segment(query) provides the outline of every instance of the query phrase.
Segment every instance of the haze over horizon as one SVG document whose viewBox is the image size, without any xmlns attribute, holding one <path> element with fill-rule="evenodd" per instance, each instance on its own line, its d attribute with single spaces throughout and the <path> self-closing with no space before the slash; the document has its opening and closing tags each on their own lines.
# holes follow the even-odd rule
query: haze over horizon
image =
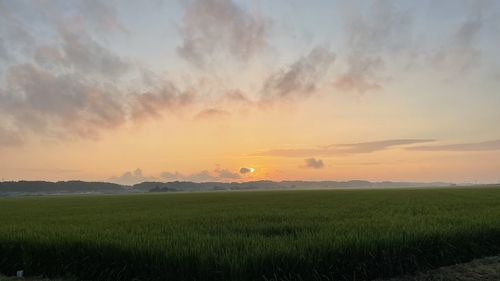
<svg viewBox="0 0 500 281">
<path fill-rule="evenodd" d="M 107 181 L 130 184 L 149 180 L 172 181 L 334 180 L 484 182 L 500 182 L 500 52 L 500 1 L 474 1 L 397 1 L 203 0 L 153 1 L 55 0 L 0 0 L 0 180 L 66 180 Z"/>
</svg>

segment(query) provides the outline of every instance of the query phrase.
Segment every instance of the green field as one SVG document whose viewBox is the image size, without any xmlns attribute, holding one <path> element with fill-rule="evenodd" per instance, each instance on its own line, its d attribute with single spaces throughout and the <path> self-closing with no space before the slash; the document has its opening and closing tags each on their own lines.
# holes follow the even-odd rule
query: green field
<svg viewBox="0 0 500 281">
<path fill-rule="evenodd" d="M 17 269 L 24 269 L 27 275 L 72 276 L 84 280 L 367 280 L 380 277 L 388 277 L 470 260 L 477 257 L 500 254 L 500 188 L 472 188 L 460 189 L 293 191 L 182 193 L 56 197 L 0 198 L 0 272 L 11 276 Z"/>
</svg>

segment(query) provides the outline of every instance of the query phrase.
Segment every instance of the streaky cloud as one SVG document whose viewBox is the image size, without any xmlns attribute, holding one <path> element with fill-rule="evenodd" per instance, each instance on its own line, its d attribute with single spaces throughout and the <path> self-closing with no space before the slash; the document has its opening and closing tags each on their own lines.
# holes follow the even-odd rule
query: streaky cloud
<svg viewBox="0 0 500 281">
<path fill-rule="evenodd" d="M 429 142 L 433 142 L 433 139 L 394 139 L 392 140 L 387 140 L 346 144 L 337 144 L 313 148 L 291 149 L 275 149 L 253 154 L 255 156 L 265 156 L 288 157 L 302 157 L 319 156 L 328 157 L 355 154 L 363 154 L 376 152 L 386 150 L 391 148 L 416 144 Z"/>
<path fill-rule="evenodd" d="M 456 152 L 465 151 L 463 152 L 472 151 L 470 152 L 477 151 L 493 151 L 500 150 L 500 140 L 493 140 L 489 141 L 465 143 L 442 145 L 418 146 L 406 148 L 409 150 L 420 151 L 445 151 Z"/>
<path fill-rule="evenodd" d="M 224 118 L 230 116 L 230 114 L 228 111 L 220 109 L 214 108 L 209 108 L 201 111 L 197 114 L 196 113 L 195 119 L 200 120 L 205 120 L 210 119 L 208 120 L 219 119 Z"/>
<path fill-rule="evenodd" d="M 392 140 L 387 140 L 367 142 L 356 143 L 350 144 L 337 144 L 332 147 L 346 153 L 369 153 L 373 152 L 387 149 L 393 147 L 399 146 L 416 144 L 421 143 L 433 142 L 436 140 L 430 139 L 390 139 Z"/>
</svg>

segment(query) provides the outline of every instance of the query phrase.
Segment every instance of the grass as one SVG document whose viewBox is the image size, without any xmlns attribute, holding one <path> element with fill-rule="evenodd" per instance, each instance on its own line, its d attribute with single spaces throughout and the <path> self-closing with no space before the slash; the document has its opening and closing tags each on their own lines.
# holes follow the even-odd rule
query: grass
<svg viewBox="0 0 500 281">
<path fill-rule="evenodd" d="M 394 276 L 470 260 L 476 258 L 500 253 L 500 188 L 471 188 L 462 189 L 294 191 L 186 193 L 57 197 L 41 197 L 0 199 L 0 272 L 12 276 L 20 268 L 28 275 L 43 275 L 51 277 L 72 276 L 84 280 L 364 280 Z"/>
</svg>

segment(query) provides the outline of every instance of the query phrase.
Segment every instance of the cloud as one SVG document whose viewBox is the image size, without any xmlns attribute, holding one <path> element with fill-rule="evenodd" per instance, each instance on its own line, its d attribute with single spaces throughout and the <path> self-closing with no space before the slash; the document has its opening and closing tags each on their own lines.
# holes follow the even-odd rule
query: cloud
<svg viewBox="0 0 500 281">
<path fill-rule="evenodd" d="M 240 175 L 237 173 L 232 172 L 226 169 L 221 169 L 218 167 L 217 167 L 214 172 L 216 173 L 219 178 L 224 179 L 240 179 Z"/>
<path fill-rule="evenodd" d="M 193 96 L 190 91 L 181 90 L 165 78 L 148 81 L 136 87 L 128 87 L 131 81 L 123 81 L 122 78 L 129 78 L 144 71 L 127 59 L 123 58 L 96 40 L 86 24 L 74 24 L 74 15 L 63 16 L 59 2 L 45 2 L 36 4 L 46 15 L 44 24 L 53 31 L 56 38 L 52 41 L 38 42 L 27 30 L 23 23 L 7 9 L 0 12 L 4 17 L 0 17 L 0 22 L 7 18 L 11 19 L 8 24 L 0 26 L 1 39 L 9 39 L 8 51 L 24 46 L 30 46 L 33 52 L 25 52 L 21 57 L 21 61 L 10 61 L 3 72 L 0 82 L 0 110 L 2 117 L 0 125 L 5 127 L 8 119 L 10 130 L 24 136 L 29 134 L 60 139 L 87 138 L 96 138 L 104 131 L 114 129 L 131 120 L 136 122 L 152 117 L 160 117 L 164 111 L 176 111 L 190 104 Z M 96 24 L 96 28 L 106 25 L 117 27 L 118 22 L 114 14 L 110 14 L 109 23 L 103 14 L 90 16 L 99 6 L 106 11 L 111 9 L 108 4 L 100 1 L 71 2 L 71 12 L 83 15 Z M 3 132 L 3 139 L 13 140 L 12 134 Z M 5 42 L 0 41 L 2 47 Z"/>
<path fill-rule="evenodd" d="M 230 114 L 228 111 L 214 108 L 208 108 L 210 109 L 205 109 L 196 114 L 195 119 L 201 120 L 210 119 L 215 119 L 224 118 L 230 116 Z"/>
<path fill-rule="evenodd" d="M 182 45 L 177 48 L 178 54 L 187 61 L 197 66 L 203 67 L 217 55 L 226 54 L 233 58 L 245 61 L 267 46 L 267 35 L 269 30 L 270 24 L 268 20 L 246 10 L 240 7 L 231 0 L 188 0 L 185 12 L 180 29 L 183 40 Z"/>
<path fill-rule="evenodd" d="M 262 90 L 262 101 L 271 101 L 277 99 L 281 99 L 292 98 L 300 96 L 310 96 L 317 88 L 319 83 L 324 77 L 335 60 L 335 54 L 328 49 L 323 47 L 317 47 L 312 49 L 309 54 L 300 58 L 286 69 L 283 69 L 270 75 L 264 82 Z"/>
<path fill-rule="evenodd" d="M 254 172 L 256 170 L 253 168 L 245 167 L 241 167 L 239 171 L 241 175 L 242 174 L 245 174 Z"/>
<path fill-rule="evenodd" d="M 162 172 L 160 175 L 161 178 L 168 181 L 184 181 L 203 182 L 218 181 L 233 180 L 240 179 L 240 176 L 236 173 L 229 171 L 231 170 L 221 168 L 217 166 L 212 173 L 207 170 L 203 170 L 199 172 L 191 174 L 184 174 L 177 172 Z"/>
<path fill-rule="evenodd" d="M 374 1 L 372 7 L 366 10 L 370 12 L 366 16 L 360 12 L 365 10 L 349 2 L 346 10 L 342 13 L 346 18 L 346 27 L 345 32 L 347 45 L 344 47 L 347 52 L 344 58 L 348 68 L 334 80 L 334 86 L 342 91 L 351 92 L 362 94 L 368 91 L 379 90 L 383 89 L 382 83 L 385 79 L 381 74 L 384 68 L 386 60 L 386 54 L 389 53 L 391 57 L 397 55 L 403 50 L 407 50 L 412 37 L 411 18 L 407 13 L 400 10 L 395 3 L 388 1 Z M 361 1 L 362 5 L 367 2 Z"/>
<path fill-rule="evenodd" d="M 130 63 L 99 43 L 89 33 L 86 25 L 73 25 L 69 14 L 61 13 L 61 3 L 52 2 L 39 2 L 34 5 L 14 6 L 18 13 L 14 13 L 7 9 L 0 12 L 4 16 L 0 21 L 7 19 L 9 23 L 0 28 L 0 37 L 8 39 L 8 51 L 27 48 L 32 51 L 20 54 L 6 66 L 0 85 L 0 110 L 2 114 L 1 126 L 5 126 L 7 121 L 11 130 L 24 137 L 31 134 L 62 139 L 79 137 L 86 138 L 96 138 L 102 130 L 113 129 L 125 123 L 128 118 L 127 100 L 130 98 L 116 85 L 120 78 L 133 67 Z M 33 37 L 29 30 L 17 16 L 29 13 L 33 14 L 38 22 L 53 30 L 55 37 L 53 41 L 42 40 L 38 37 Z M 76 9 L 76 13 L 83 13 L 81 5 L 95 5 L 102 7 L 108 5 L 97 1 L 72 2 L 71 7 Z M 22 9 L 35 9 L 35 11 L 22 11 Z M 0 7 L 5 8 L 1 2 Z"/>
<path fill-rule="evenodd" d="M 117 10 L 115 5 L 116 1 L 89 0 L 81 0 L 77 3 L 82 16 L 86 19 L 88 23 L 93 23 L 96 27 L 96 29 L 100 29 L 106 31 L 110 31 L 129 32 L 120 21 L 117 15 Z"/>
<path fill-rule="evenodd" d="M 68 134 L 83 137 L 95 137 L 99 129 L 108 128 L 114 128 L 124 122 L 125 115 L 123 106 L 117 98 L 117 91 L 114 86 L 106 83 L 91 82 L 76 73 L 56 73 L 48 71 L 32 64 L 23 64 L 10 67 L 7 71 L 6 75 L 8 94 L 0 96 L 0 107 L 2 111 L 13 119 L 17 128 L 37 133 L 46 133 L 55 135 Z"/>
<path fill-rule="evenodd" d="M 198 172 L 190 174 L 184 174 L 177 172 L 170 172 L 166 171 L 161 173 L 159 177 L 149 176 L 144 175 L 141 169 L 137 169 L 131 172 L 130 171 L 126 172 L 120 176 L 110 178 L 109 181 L 116 183 L 127 185 L 130 185 L 142 182 L 151 181 L 157 181 L 161 180 L 172 181 L 181 181 L 204 182 L 216 181 L 235 180 L 240 179 L 240 174 L 229 171 L 231 170 L 220 168 L 218 165 L 212 172 L 205 170 Z"/>
<path fill-rule="evenodd" d="M 435 66 L 446 70 L 454 75 L 459 75 L 469 70 L 480 62 L 481 52 L 476 45 L 478 40 L 479 34 L 483 25 L 483 21 L 481 15 L 481 9 L 477 10 L 477 14 L 466 19 L 458 28 L 451 38 L 435 53 L 430 57 L 431 63 Z"/>
<path fill-rule="evenodd" d="M 131 185 L 143 182 L 151 181 L 155 181 L 159 179 L 154 177 L 144 176 L 142 170 L 138 168 L 139 169 L 137 169 L 133 171 L 128 171 L 121 175 L 121 176 L 116 177 L 112 177 L 108 180 L 111 182 L 124 185 Z"/>
<path fill-rule="evenodd" d="M 203 170 L 203 171 L 196 173 L 184 176 L 180 179 L 187 181 L 201 182 L 212 181 L 216 181 L 218 178 L 215 176 L 211 175 L 209 171 L 207 170 Z"/>
<path fill-rule="evenodd" d="M 3 127 L 1 123 L 0 126 L 0 149 L 3 147 L 7 147 L 21 145 L 24 141 L 20 133 L 10 129 Z"/>
<path fill-rule="evenodd" d="M 162 172 L 160 175 L 161 178 L 167 180 L 176 180 L 180 179 L 184 177 L 184 175 L 183 175 L 178 172 L 170 172 L 164 171 L 166 172 Z"/>
<path fill-rule="evenodd" d="M 409 150 L 420 151 L 445 151 L 456 152 L 465 151 L 463 152 L 472 151 L 493 151 L 500 150 L 500 140 L 493 140 L 489 141 L 470 143 L 462 143 L 458 144 L 440 145 L 418 146 L 406 148 Z"/>
<path fill-rule="evenodd" d="M 305 158 L 305 164 L 304 168 L 319 169 L 323 168 L 324 166 L 324 164 L 322 160 L 320 159 L 311 158 L 307 158 L 306 160 Z"/>
<path fill-rule="evenodd" d="M 193 103 L 194 96 L 191 92 L 178 89 L 176 85 L 169 81 L 166 80 L 157 85 L 150 91 L 132 95 L 130 104 L 131 112 L 131 119 L 137 121 L 138 121 L 150 118 L 160 118 L 166 110 L 179 110 Z"/>
<path fill-rule="evenodd" d="M 101 45 L 96 41 L 83 29 L 72 29 L 62 25 L 57 27 L 61 42 L 60 44 L 48 45 L 42 45 L 36 48 L 34 54 L 34 59 L 40 66 L 57 71 L 76 72 L 90 76 L 95 76 L 99 77 L 104 76 L 115 80 L 127 72 L 131 68 L 131 64 Z"/>
<path fill-rule="evenodd" d="M 334 149 L 335 148 L 342 152 L 347 153 L 353 154 L 360 153 L 369 153 L 378 151 L 383 150 L 397 146 L 409 145 L 421 143 L 432 142 L 435 140 L 429 139 L 393 139 L 391 140 L 385 140 L 379 141 L 367 142 L 348 144 L 342 144 L 334 145 Z"/>
<path fill-rule="evenodd" d="M 385 150 L 396 147 L 409 145 L 435 141 L 431 139 L 394 139 L 392 140 L 387 140 L 368 142 L 345 144 L 338 144 L 325 146 L 317 148 L 293 149 L 278 149 L 270 150 L 254 154 L 254 156 L 266 156 L 289 157 L 299 157 L 320 156 L 327 157 L 354 154 L 360 154 L 371 153 Z"/>
<path fill-rule="evenodd" d="M 26 53 L 31 47 L 35 45 L 35 40 L 32 34 L 26 27 L 22 21 L 16 16 L 16 12 L 9 8 L 3 0 L 0 4 L 0 33 L 2 40 L 3 38 L 4 48 L 8 51 L 4 54 L 10 59 L 16 53 Z"/>
<path fill-rule="evenodd" d="M 78 30 L 74 31 L 63 27 L 59 27 L 60 36 L 63 41 L 62 48 L 63 56 L 63 63 L 76 70 L 89 74 L 101 74 L 116 79 L 127 71 L 130 66 L 125 60 L 99 44 L 82 30 Z"/>
<path fill-rule="evenodd" d="M 4 41 L 1 37 L 0 39 L 0 60 L 7 61 L 9 58 L 9 54 L 5 46 Z"/>
</svg>

